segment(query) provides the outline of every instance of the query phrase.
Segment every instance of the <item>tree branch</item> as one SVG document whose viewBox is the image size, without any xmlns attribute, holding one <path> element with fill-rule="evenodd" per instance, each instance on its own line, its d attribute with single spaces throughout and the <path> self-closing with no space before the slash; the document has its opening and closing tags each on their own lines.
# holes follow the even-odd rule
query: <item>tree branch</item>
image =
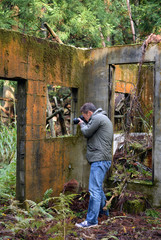
<svg viewBox="0 0 161 240">
<path fill-rule="evenodd" d="M 63 44 L 63 43 L 57 34 L 53 31 L 49 25 L 45 22 L 44 25 L 44 27 L 48 28 L 47 29 L 53 37 L 54 38 L 55 38 L 58 43 Z"/>
</svg>

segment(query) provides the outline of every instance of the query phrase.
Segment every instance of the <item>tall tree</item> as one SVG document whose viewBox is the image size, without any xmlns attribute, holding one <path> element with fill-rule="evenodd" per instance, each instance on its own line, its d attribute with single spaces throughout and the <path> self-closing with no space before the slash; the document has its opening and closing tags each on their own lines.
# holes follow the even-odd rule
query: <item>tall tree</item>
<svg viewBox="0 0 161 240">
<path fill-rule="evenodd" d="M 130 2 L 129 0 L 126 0 L 127 2 L 128 11 L 130 20 L 131 28 L 133 37 L 133 41 L 135 44 L 135 32 L 134 23 L 132 17 L 131 11 Z"/>
<path fill-rule="evenodd" d="M 11 0 L 13 1 L 5 0 L 1 0 L 0 9 L 0 28 L 12 29 L 39 37 L 53 39 L 47 32 L 46 28 L 44 26 L 44 22 L 47 22 L 56 35 L 61 39 L 63 43 L 76 46 L 77 47 L 86 47 L 90 48 L 103 47 L 112 45 L 129 44 L 134 42 L 134 37 L 136 34 L 136 42 L 144 40 L 146 36 L 150 35 L 151 33 L 160 34 L 161 28 L 161 3 L 157 0 L 69 0 Z M 127 2 L 129 7 L 129 12 L 127 6 Z"/>
</svg>

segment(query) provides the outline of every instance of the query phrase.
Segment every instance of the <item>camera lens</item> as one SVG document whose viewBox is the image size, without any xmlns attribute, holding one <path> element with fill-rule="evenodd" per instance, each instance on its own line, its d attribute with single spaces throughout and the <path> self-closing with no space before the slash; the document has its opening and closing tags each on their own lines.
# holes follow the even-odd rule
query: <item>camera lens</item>
<svg viewBox="0 0 161 240">
<path fill-rule="evenodd" d="M 74 118 L 73 121 L 74 124 L 78 124 L 80 120 L 78 118 Z"/>
</svg>

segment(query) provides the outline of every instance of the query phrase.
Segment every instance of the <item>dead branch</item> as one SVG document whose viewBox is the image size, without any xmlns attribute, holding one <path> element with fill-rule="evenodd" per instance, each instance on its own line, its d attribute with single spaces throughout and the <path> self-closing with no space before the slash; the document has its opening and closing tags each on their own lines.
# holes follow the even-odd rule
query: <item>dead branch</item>
<svg viewBox="0 0 161 240">
<path fill-rule="evenodd" d="M 142 65 L 144 61 L 145 54 L 148 46 L 150 43 L 154 43 L 156 44 L 160 42 L 161 42 L 161 37 L 160 35 L 156 35 L 152 33 L 152 35 L 151 33 L 143 43 L 141 48 L 142 52 L 141 60 L 140 61 L 139 66 L 139 70 L 138 83 L 140 79 L 140 76 Z"/>
<path fill-rule="evenodd" d="M 7 98 L 0 97 L 0 100 L 4 101 L 13 102 L 17 102 L 17 99 Z"/>
<path fill-rule="evenodd" d="M 46 118 L 46 121 L 48 121 L 55 116 L 61 112 L 63 112 L 63 108 L 60 108 L 53 113 L 53 114 Z"/>
<path fill-rule="evenodd" d="M 63 44 L 63 43 L 57 34 L 53 31 L 49 25 L 45 22 L 44 25 L 44 27 L 48 28 L 47 29 L 53 37 L 53 38 L 57 39 L 56 40 L 59 44 Z"/>
<path fill-rule="evenodd" d="M 106 201 L 106 203 L 104 207 L 103 208 L 104 212 L 105 211 L 109 208 L 111 204 L 113 199 L 116 197 L 117 197 L 122 194 L 123 191 L 126 186 L 127 181 L 129 177 L 130 176 L 126 176 L 123 181 L 124 182 L 120 183 L 119 187 L 118 185 L 118 190 L 115 190 L 115 191 L 111 198 L 109 199 L 111 200 Z"/>
<path fill-rule="evenodd" d="M 101 224 L 108 224 L 106 223 L 111 222 L 117 219 L 124 218 L 132 218 L 133 220 L 133 216 L 129 217 L 131 216 L 117 216 L 110 218 L 102 222 Z M 101 226 L 101 225 L 100 224 L 100 226 Z"/>
<path fill-rule="evenodd" d="M 9 115 L 9 111 L 4 108 L 5 107 L 0 106 L 0 110 L 2 110 L 5 114 Z"/>
</svg>

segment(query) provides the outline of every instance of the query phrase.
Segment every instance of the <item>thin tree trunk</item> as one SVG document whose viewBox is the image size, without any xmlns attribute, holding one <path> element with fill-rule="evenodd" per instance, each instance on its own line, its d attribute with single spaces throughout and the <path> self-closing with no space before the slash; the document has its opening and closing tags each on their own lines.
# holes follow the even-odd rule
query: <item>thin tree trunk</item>
<svg viewBox="0 0 161 240">
<path fill-rule="evenodd" d="M 104 36 L 103 36 L 101 27 L 99 27 L 100 34 L 102 41 L 102 46 L 105 47 L 106 47 L 105 41 L 104 40 Z"/>
<path fill-rule="evenodd" d="M 8 114 L 6 115 L 8 116 L 6 119 L 4 115 L 4 117 L 3 122 L 7 124 L 12 122 L 14 115 L 14 105 L 13 100 L 15 100 L 15 95 L 14 90 L 15 92 L 14 86 L 13 88 L 10 84 L 10 82 L 11 81 L 7 80 L 4 82 L 3 89 L 3 98 L 6 99 L 4 98 L 12 99 L 12 101 L 4 101 L 3 109 L 7 110 Z"/>
<path fill-rule="evenodd" d="M 59 122 L 61 127 L 62 135 L 66 135 L 67 133 L 66 126 L 65 125 L 64 114 L 63 99 L 60 99 L 61 103 L 62 110 L 59 114 Z"/>
<path fill-rule="evenodd" d="M 127 2 L 128 11 L 130 20 L 131 27 L 133 38 L 133 39 L 134 44 L 136 40 L 135 33 L 134 23 L 132 19 L 131 10 L 130 4 L 129 0 L 126 0 Z"/>
<path fill-rule="evenodd" d="M 49 100 L 48 89 L 47 92 L 47 112 L 48 116 L 51 116 L 52 114 L 52 108 L 51 104 Z M 54 126 L 55 123 L 54 123 L 53 119 L 50 119 L 49 122 L 51 132 L 51 136 L 54 137 L 56 136 Z"/>
</svg>

